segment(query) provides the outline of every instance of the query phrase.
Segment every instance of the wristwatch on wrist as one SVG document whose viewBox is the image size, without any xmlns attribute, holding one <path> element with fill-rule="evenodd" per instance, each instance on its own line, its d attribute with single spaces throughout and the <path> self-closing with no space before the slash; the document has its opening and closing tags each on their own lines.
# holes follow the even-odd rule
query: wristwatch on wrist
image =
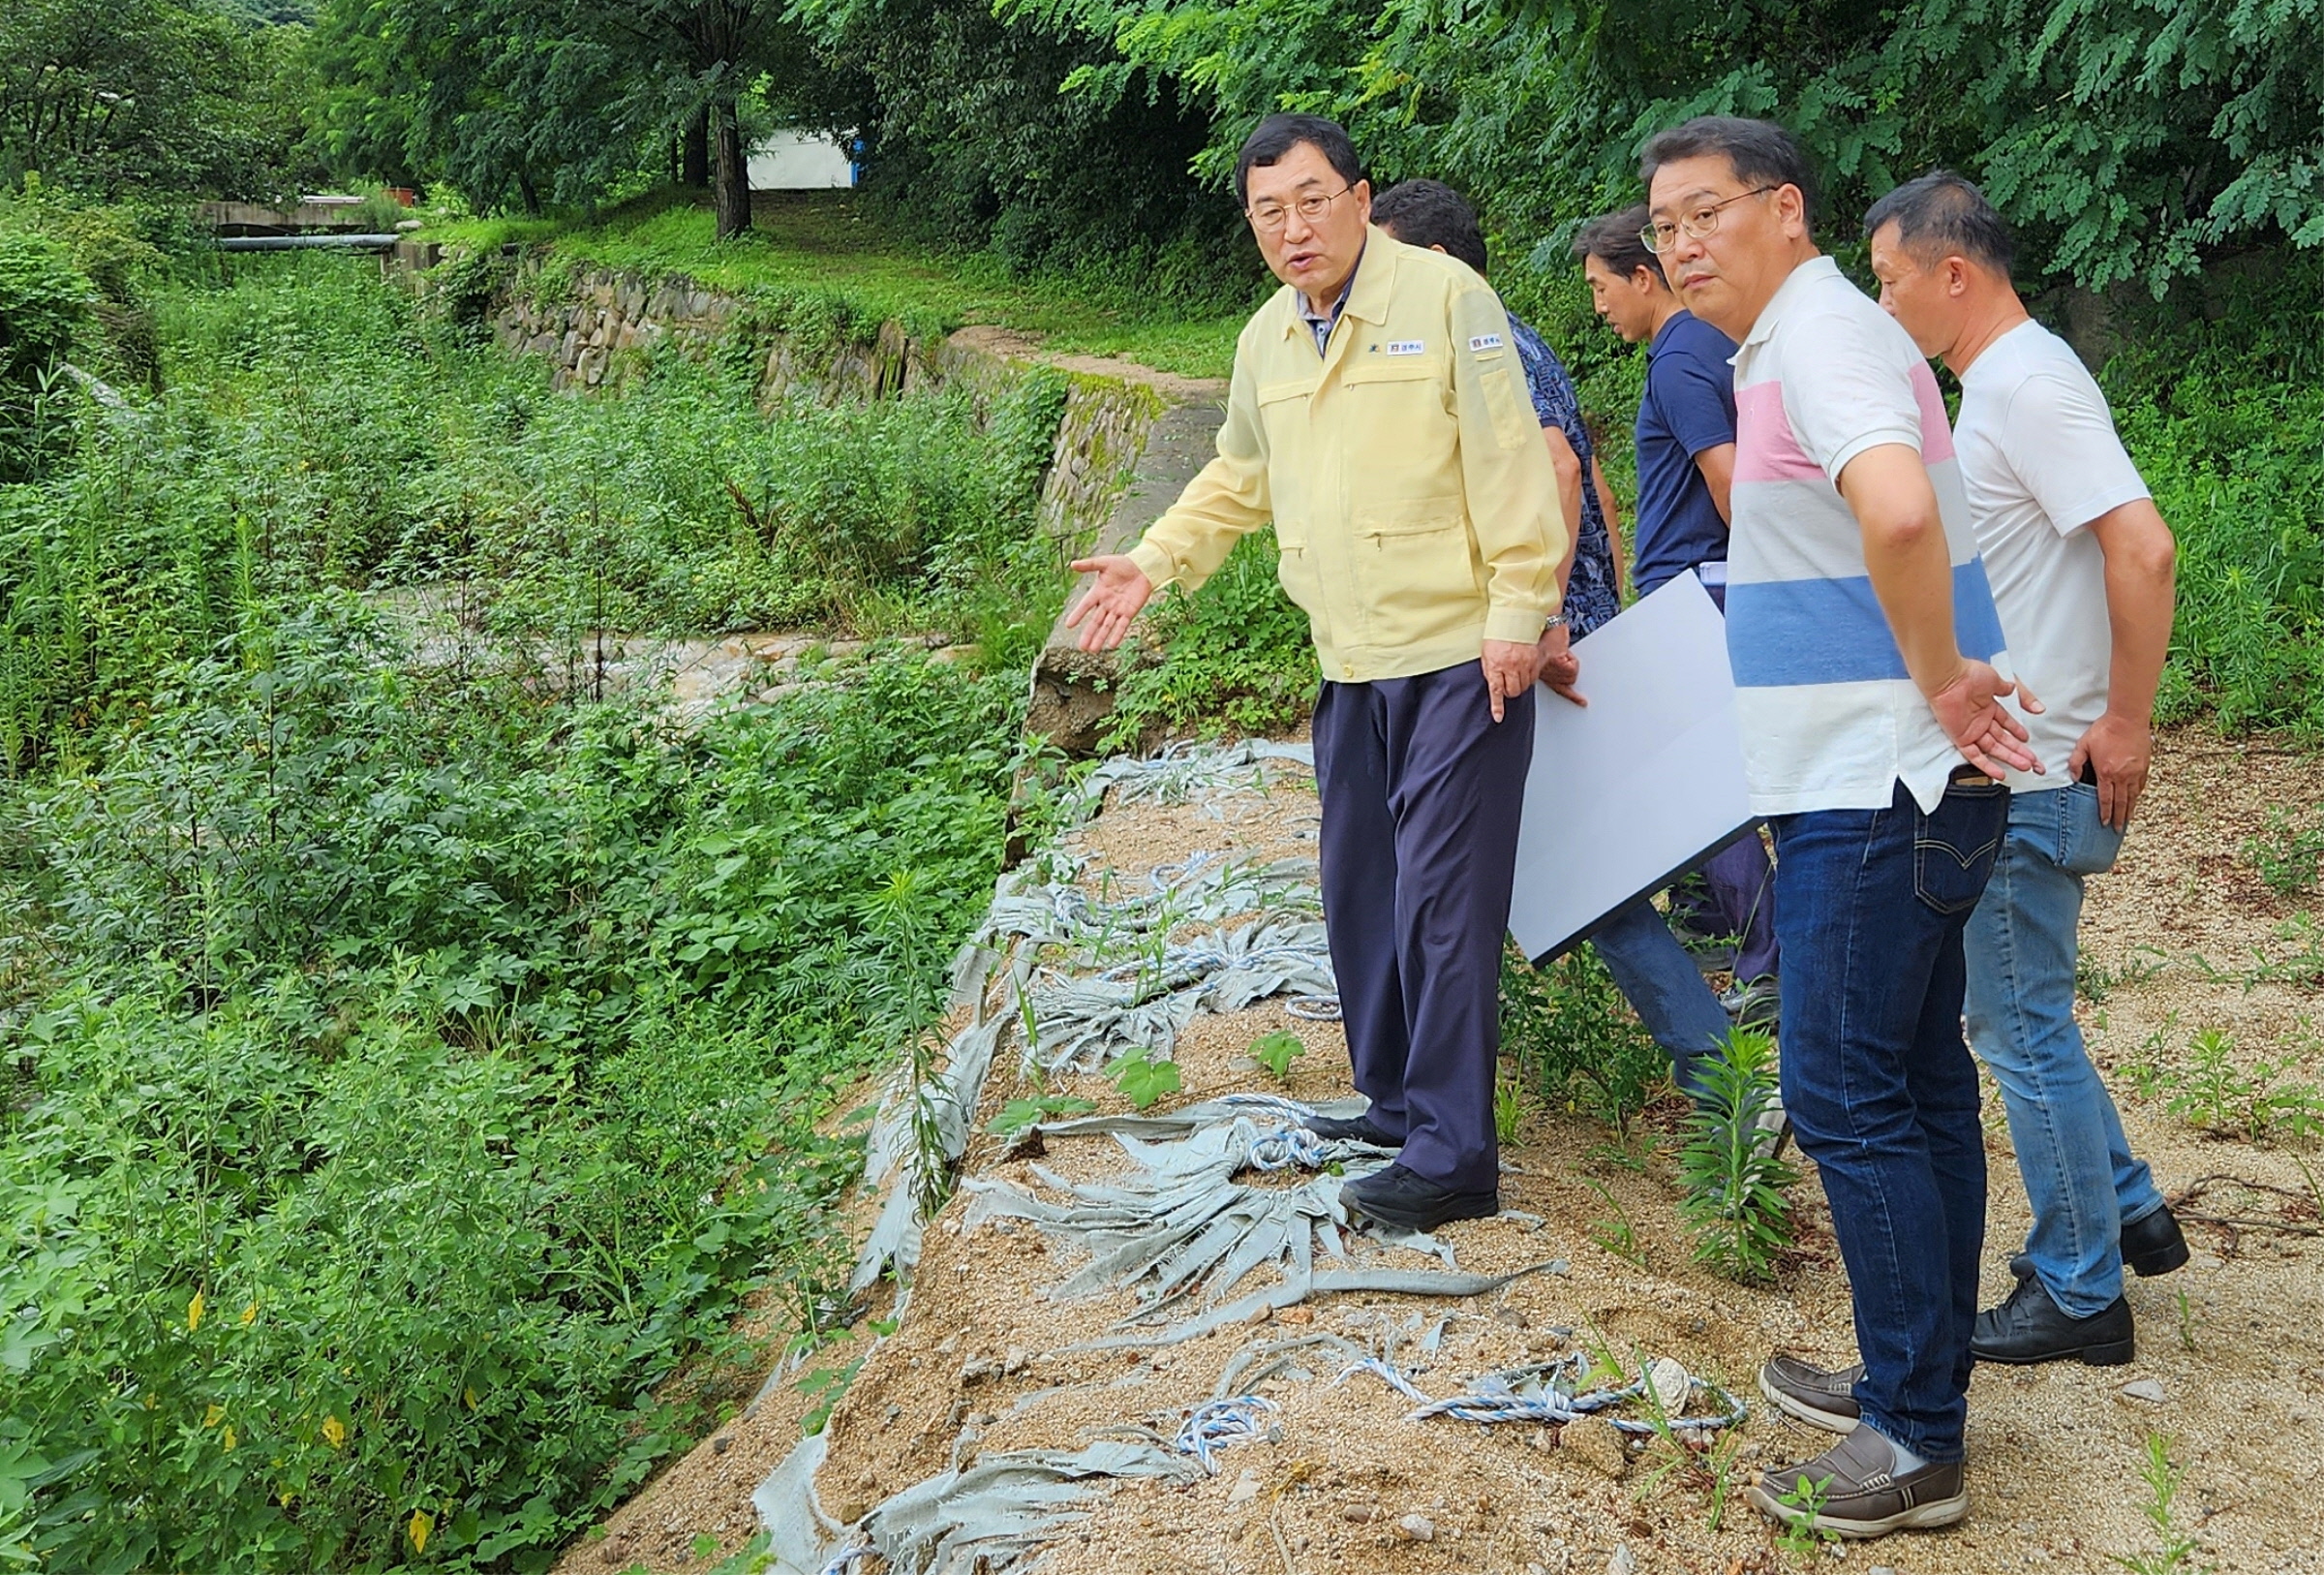
<svg viewBox="0 0 2324 1575">
<path fill-rule="evenodd" d="M 1544 633 L 1551 629 L 1564 628 L 1569 626 L 1570 619 L 1562 610 L 1546 616 L 1544 624 Z"/>
</svg>

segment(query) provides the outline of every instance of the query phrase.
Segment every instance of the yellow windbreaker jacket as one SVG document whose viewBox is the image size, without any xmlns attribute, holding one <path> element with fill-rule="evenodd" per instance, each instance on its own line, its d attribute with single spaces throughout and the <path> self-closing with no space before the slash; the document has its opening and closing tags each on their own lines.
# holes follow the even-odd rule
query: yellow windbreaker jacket
<svg viewBox="0 0 2324 1575">
<path fill-rule="evenodd" d="M 1340 318 L 1321 356 L 1289 285 L 1255 313 L 1238 339 L 1225 420 L 1213 458 L 1130 553 L 1152 585 L 1196 589 L 1218 568 L 1238 537 L 1273 521 L 1283 590 L 1307 615 L 1325 677 L 1351 682 L 1418 675 L 1477 660 L 1483 639 L 1534 642 L 1559 602 L 1556 572 L 1569 538 L 1549 459 L 1499 298 L 1468 266 L 1440 253 L 1402 245 L 1373 228 Z"/>
</svg>

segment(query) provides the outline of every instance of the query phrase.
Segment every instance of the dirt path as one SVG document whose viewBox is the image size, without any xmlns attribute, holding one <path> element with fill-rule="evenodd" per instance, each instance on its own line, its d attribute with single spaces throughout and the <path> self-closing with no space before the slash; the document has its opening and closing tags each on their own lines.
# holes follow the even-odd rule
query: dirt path
<svg viewBox="0 0 2324 1575">
<path fill-rule="evenodd" d="M 1224 379 L 1197 378 L 1157 369 L 1122 357 L 1050 351 L 1041 336 L 995 324 L 971 324 L 954 331 L 951 342 L 1008 359 L 1038 362 L 1063 370 L 1146 385 L 1174 402 L 1217 401 L 1224 398 L 1228 385 Z"/>
<path fill-rule="evenodd" d="M 1745 1289 L 1694 1267 L 1676 1214 L 1674 1107 L 1650 1112 L 1651 1151 L 1625 1158 L 1602 1125 L 1535 1109 L 1508 1156 L 1504 1217 L 1442 1231 L 1463 1270 L 1503 1272 L 1554 1259 L 1563 1266 L 1466 1300 L 1337 1293 L 1173 1347 L 1067 1352 L 1133 1309 L 1125 1290 L 1066 1302 L 1043 1295 L 1084 1260 L 1031 1225 L 1002 1219 L 965 1229 L 968 1195 L 956 1195 L 928 1234 L 908 1316 L 874 1349 L 831 1418 L 817 1490 L 826 1512 L 848 1520 L 961 1459 L 1032 1448 L 1080 1449 L 1105 1429 L 1144 1425 L 1167 1436 L 1245 1348 L 1294 1336 L 1333 1333 L 1365 1349 L 1394 1339 L 1401 1369 L 1431 1394 L 1452 1393 L 1466 1376 L 1597 1344 L 1669 1358 L 1742 1392 L 1770 1346 L 1850 1359 L 1847 1289 L 1813 1177 L 1796 1187 L 1802 1251 L 1774 1288 Z M 2166 1435 L 2185 1476 L 2176 1506 L 2200 1566 L 2226 1572 L 2324 1572 L 2314 1530 L 2324 1498 L 2324 1242 L 2299 1233 L 2190 1224 L 2196 1261 L 2175 1277 L 2130 1283 L 2141 1346 L 2129 1368 L 1981 1369 L 1971 1397 L 1972 1520 L 1959 1530 L 1849 1549 L 1846 1564 L 1913 1573 L 2114 1569 L 2114 1557 L 2156 1554 L 2139 1473 L 2149 1434 Z M 1365 1374 L 1333 1386 L 1336 1363 L 1258 1383 L 1277 1407 L 1274 1436 L 1220 1450 L 1217 1474 L 1182 1483 L 1129 1481 L 1102 1490 L 1052 1545 L 1044 1570 L 1116 1575 L 1191 1571 L 1313 1572 L 1767 1571 L 1823 1562 L 1781 1549 L 1750 1509 L 1731 1501 L 1714 1527 L 1708 1476 L 1620 1454 L 1596 1423 L 1568 1431 L 1406 1418 L 1413 1404 Z M 2315 1140 L 2264 1145 L 2202 1135 L 2166 1105 L 2188 1089 L 2199 1031 L 2232 1035 L 2235 1066 L 2283 1062 L 2282 1084 L 2324 1079 L 2314 1014 L 2324 938 L 2299 927 L 2318 901 L 2272 894 L 2238 850 L 2278 807 L 2324 803 L 2324 761 L 2224 744 L 2189 729 L 2165 742 L 2149 806 L 2116 875 L 2092 885 L 2083 1017 L 2133 1140 L 2170 1194 L 2217 1173 L 2282 1188 L 2307 1203 L 2212 1190 L 2195 1210 L 2245 1215 L 2285 1206 L 2296 1224 L 2317 1224 L 2310 1176 L 2324 1173 Z M 559 1568 L 696 1570 L 742 1547 L 755 1526 L 749 1498 L 796 1441 L 809 1400 L 786 1382 L 647 1489 Z M 1087 892 L 1122 892 L 1201 853 L 1253 863 L 1312 856 L 1315 800 L 1305 773 L 1273 769 L 1178 805 L 1111 802 L 1069 842 Z M 1177 1045 L 1184 1086 L 1159 1111 L 1246 1089 L 1319 1100 L 1350 1092 L 1337 1026 L 1292 1018 L 1279 999 L 1195 1019 Z M 1001 1102 L 1024 1096 L 1013 1039 L 1003 1039 L 963 1173 L 1056 1196 L 1054 1182 L 1125 1174 L 1128 1157 L 1108 1137 L 1055 1138 L 1035 1168 L 982 1130 Z M 1986 1300 L 2006 1290 L 2003 1259 L 2028 1222 L 1996 1098 L 1987 1121 L 1994 1180 Z M 1816 1451 L 1823 1440 L 1755 1406 L 1740 1436 L 1732 1480 Z M 1251 1040 L 1285 1028 L 1307 1043 L 1285 1089 L 1248 1060 Z M 1441 1268 L 1419 1253 L 1351 1240 L 1359 1264 Z M 1051 1084 L 1115 1112 L 1127 1104 L 1102 1077 Z M 1599 1245 L 1620 1214 L 1636 1240 L 1627 1257 Z M 817 1364 L 862 1355 L 870 1335 Z"/>
</svg>

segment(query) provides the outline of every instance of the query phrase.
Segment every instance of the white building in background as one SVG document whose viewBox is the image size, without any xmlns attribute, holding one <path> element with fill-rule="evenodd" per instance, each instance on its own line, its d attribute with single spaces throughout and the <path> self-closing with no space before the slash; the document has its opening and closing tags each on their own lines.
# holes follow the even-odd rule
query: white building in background
<svg viewBox="0 0 2324 1575">
<path fill-rule="evenodd" d="M 772 134 L 751 150 L 748 167 L 749 185 L 754 191 L 845 188 L 855 184 L 854 169 L 846 151 L 840 144 L 816 133 L 782 129 Z"/>
</svg>

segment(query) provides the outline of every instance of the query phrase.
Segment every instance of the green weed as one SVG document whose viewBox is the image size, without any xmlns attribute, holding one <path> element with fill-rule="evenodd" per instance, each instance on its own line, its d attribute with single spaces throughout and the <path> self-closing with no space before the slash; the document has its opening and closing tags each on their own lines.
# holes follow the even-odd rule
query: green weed
<svg viewBox="0 0 2324 1575">
<path fill-rule="evenodd" d="M 1305 618 L 1278 588 L 1273 533 L 1265 529 L 1238 542 L 1219 571 L 1193 597 L 1173 591 L 1147 613 L 1139 641 L 1124 648 L 1113 709 L 1100 741 L 1107 750 L 1129 749 L 1151 737 L 1201 732 L 1259 733 L 1294 726 L 1310 707 L 1317 684 L 1316 661 Z"/>
<path fill-rule="evenodd" d="M 1603 1184 L 1584 1178 L 1584 1185 L 1597 1193 L 1613 1212 L 1611 1217 L 1593 1220 L 1588 1228 L 1590 1237 L 1595 1243 L 1616 1256 L 1642 1268 L 1645 1264 L 1645 1251 L 1638 1240 L 1635 1224 L 1621 1204 Z"/>
<path fill-rule="evenodd" d="M 2194 1562 L 2195 1539 L 2177 1527 L 2174 1502 L 2186 1472 L 2168 1458 L 2172 1440 L 2165 1435 L 2148 1434 L 2140 1475 L 2149 1493 L 2141 1508 L 2160 1545 L 2154 1554 L 2108 1556 L 2132 1575 L 2170 1575 L 2209 1567 Z"/>
<path fill-rule="evenodd" d="M 2288 1081 L 2281 1075 L 2300 1063 L 2295 1055 L 2277 1060 L 2255 1055 L 2245 1065 L 2235 1040 L 2223 1031 L 2208 1028 L 2196 1034 L 2190 1044 L 2191 1064 L 2182 1069 L 2161 1074 L 2160 1085 L 2173 1091 L 2165 1107 L 2191 1126 L 2214 1134 L 2262 1141 L 2278 1135 L 2301 1138 L 2324 1129 L 2324 1097 L 2313 1083 Z"/>
<path fill-rule="evenodd" d="M 1525 1069 L 1550 1108 L 1570 1113 L 1586 1113 L 1613 1123 L 1627 1145 L 1634 1117 L 1667 1086 L 1668 1059 L 1644 1032 L 1593 949 L 1585 943 L 1542 969 L 1535 969 L 1512 948 L 1505 955 L 1500 987 L 1500 1026 L 1503 1050 Z"/>
<path fill-rule="evenodd" d="M 1307 1053 L 1303 1039 L 1290 1031 L 1274 1031 L 1256 1039 L 1249 1048 L 1250 1056 L 1277 1081 L 1287 1083 L 1290 1079 L 1292 1062 Z"/>
<path fill-rule="evenodd" d="M 2095 1005 L 2104 1004 L 2116 989 L 2144 982 L 2161 972 L 2167 961 L 2161 954 L 2142 945 L 2120 969 L 2111 969 L 2095 961 L 2087 953 L 2076 956 L 2076 992 Z"/>
<path fill-rule="evenodd" d="M 804 1436 L 814 1436 L 822 1432 L 839 1403 L 842 1400 L 868 1359 L 868 1353 L 840 1366 L 814 1369 L 796 1382 L 798 1392 L 814 1399 L 815 1403 L 801 1418 L 801 1431 Z"/>
<path fill-rule="evenodd" d="M 1504 1147 L 1514 1145 L 1519 1138 L 1528 1104 L 1524 1086 L 1511 1067 L 1504 1065 L 1496 1076 L 1494 1098 L 1494 1121 L 1497 1140 Z"/>
<path fill-rule="evenodd" d="M 2282 806 L 2271 807 L 2265 833 L 2245 840 L 2240 850 L 2270 889 L 2284 897 L 2316 892 L 2320 874 L 2324 869 L 2324 821 L 2319 821 L 2313 812 L 2298 820 Z"/>
<path fill-rule="evenodd" d="M 1181 1090 L 1181 1075 L 1177 1064 L 1167 1060 L 1155 1061 L 1148 1050 L 1139 1049 L 1117 1060 L 1111 1069 L 1110 1076 L 1117 1088 L 1138 1111 L 1145 1111 L 1164 1097 Z"/>
<path fill-rule="evenodd" d="M 1035 1097 L 1014 1099 L 1006 1102 L 988 1127 L 989 1132 L 1011 1140 L 1029 1127 L 1043 1123 L 1090 1113 L 1097 1108 L 1093 1101 L 1076 1096 L 1050 1095 Z"/>
<path fill-rule="evenodd" d="M 1716 1057 L 1697 1063 L 1705 1088 L 1704 1099 L 1686 1119 L 1687 1137 L 1680 1155 L 1681 1179 L 1688 1191 L 1680 1210 L 1695 1233 L 1694 1257 L 1724 1277 L 1759 1285 L 1772 1279 L 1776 1257 L 1790 1242 L 1788 1202 L 1782 1189 L 1797 1177 L 1792 1168 L 1769 1152 L 1769 1134 L 1760 1128 L 1760 1119 L 1778 1107 L 1775 1041 L 1762 1033 L 1740 1029 L 1729 1035 Z"/>
<path fill-rule="evenodd" d="M 1793 1487 L 1778 1498 L 1781 1504 L 1798 1512 L 1797 1517 L 1785 1522 L 1775 1535 L 1775 1545 L 1790 1558 L 1811 1560 L 1839 1540 L 1838 1534 L 1816 1525 L 1829 1494 L 1830 1481 L 1803 1474 L 1796 1478 Z"/>
</svg>

